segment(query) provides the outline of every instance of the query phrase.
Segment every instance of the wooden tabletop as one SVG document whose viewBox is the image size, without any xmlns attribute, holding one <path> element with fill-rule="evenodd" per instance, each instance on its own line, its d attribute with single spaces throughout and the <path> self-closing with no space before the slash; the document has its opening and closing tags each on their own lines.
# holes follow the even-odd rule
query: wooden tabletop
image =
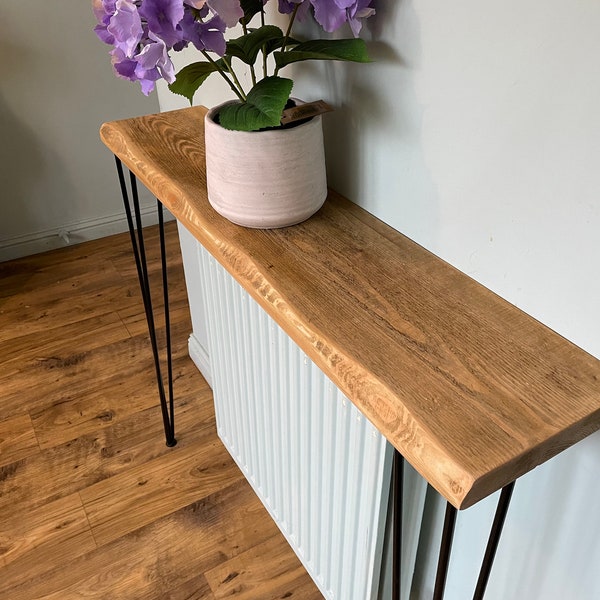
<svg viewBox="0 0 600 600">
<path fill-rule="evenodd" d="M 457 508 L 467 508 L 600 428 L 600 361 L 573 344 L 335 192 L 331 192 L 323 208 L 304 224 L 277 230 L 252 230 L 236 226 L 219 216 L 208 204 L 204 170 L 203 117 L 207 109 L 199 107 L 108 123 L 101 127 L 102 140 L 200 241 L 431 484 Z"/>
</svg>

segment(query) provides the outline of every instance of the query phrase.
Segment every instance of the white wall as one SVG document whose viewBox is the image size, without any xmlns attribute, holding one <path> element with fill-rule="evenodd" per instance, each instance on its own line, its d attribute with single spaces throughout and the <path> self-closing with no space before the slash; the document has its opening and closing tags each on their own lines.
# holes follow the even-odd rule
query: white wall
<svg viewBox="0 0 600 600">
<path fill-rule="evenodd" d="M 377 0 L 378 15 L 363 31 L 376 63 L 369 65 L 304 65 L 297 70 L 295 95 L 308 100 L 323 98 L 335 105 L 336 112 L 325 117 L 330 185 L 600 359 L 600 35 L 600 4 L 595 0 L 548 0 L 440 3 L 429 0 Z M 487 599 L 593 600 L 600 597 L 600 581 L 596 576 L 600 547 L 596 540 L 600 527 L 598 461 L 600 454 L 599 433 L 518 481 Z M 462 600 L 471 596 L 496 497 L 460 514 L 448 583 L 447 600 Z M 426 547 L 422 571 L 417 574 L 416 597 L 430 597 L 433 575 Z M 212 93 L 198 99 L 210 105 Z"/>
<path fill-rule="evenodd" d="M 65 241 L 57 234 L 68 231 L 71 243 L 122 231 L 126 228 L 112 156 L 100 141 L 98 132 L 101 122 L 159 111 L 156 95 L 146 98 L 140 93 L 139 86 L 114 78 L 107 47 L 92 33 L 95 22 L 90 3 L 71 0 L 56 2 L 41 2 L 37 0 L 20 0 L 15 2 L 3 1 L 0 10 L 0 231 L 0 261 L 64 245 Z M 143 196 L 144 203 L 153 202 L 148 196 Z"/>
</svg>

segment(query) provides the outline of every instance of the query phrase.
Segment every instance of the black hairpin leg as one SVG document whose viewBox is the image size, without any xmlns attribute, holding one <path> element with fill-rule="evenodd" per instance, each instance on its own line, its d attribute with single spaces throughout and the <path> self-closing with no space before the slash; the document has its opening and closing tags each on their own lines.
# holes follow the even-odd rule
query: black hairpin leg
<svg viewBox="0 0 600 600">
<path fill-rule="evenodd" d="M 394 449 L 393 468 L 393 555 L 392 582 L 392 600 L 401 600 L 401 582 L 402 538 L 403 498 L 403 488 L 404 460 L 398 450 Z"/>
<path fill-rule="evenodd" d="M 163 211 L 162 204 L 157 201 L 160 238 L 162 281 L 163 286 L 167 363 L 168 401 L 160 365 L 160 359 L 151 296 L 144 241 L 136 179 L 133 173 L 129 172 L 135 224 L 133 218 L 122 164 L 119 158 L 115 157 L 133 250 L 146 316 L 153 354 L 159 395 L 167 447 L 171 447 L 176 445 L 174 429 L 174 413 L 172 359 L 166 261 Z"/>
<path fill-rule="evenodd" d="M 503 488 L 500 497 L 491 530 L 483 561 L 474 594 L 473 600 L 482 600 L 484 596 L 499 542 L 515 483 L 514 481 Z"/>
<path fill-rule="evenodd" d="M 473 598 L 473 600 L 483 600 L 506 517 L 514 487 L 515 481 L 503 488 L 500 496 L 482 564 Z M 433 600 L 442 600 L 444 595 L 457 513 L 457 509 L 447 503 L 434 591 Z"/>
</svg>

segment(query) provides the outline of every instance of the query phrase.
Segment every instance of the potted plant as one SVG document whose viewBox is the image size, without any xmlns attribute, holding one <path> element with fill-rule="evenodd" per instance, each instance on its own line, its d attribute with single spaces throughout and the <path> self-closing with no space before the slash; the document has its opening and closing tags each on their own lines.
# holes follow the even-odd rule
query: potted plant
<svg viewBox="0 0 600 600">
<path fill-rule="evenodd" d="M 278 12 L 289 16 L 286 30 L 265 22 L 265 4 L 270 0 L 92 0 L 98 24 L 94 30 L 100 39 L 114 48 L 110 52 L 116 76 L 140 82 L 143 93 L 150 94 L 159 78 L 166 80 L 171 91 L 192 100 L 199 87 L 214 73 L 223 78 L 232 91 L 233 100 L 208 111 L 205 121 L 208 196 L 210 202 L 220 214 L 241 225 L 252 227 L 280 227 L 297 223 L 309 217 L 320 208 L 327 194 L 321 121 L 322 103 L 305 105 L 291 96 L 294 81 L 280 75 L 280 71 L 292 63 L 309 60 L 369 61 L 364 41 L 357 37 L 364 19 L 374 14 L 373 0 L 278 0 Z M 355 38 L 299 41 L 292 36 L 293 24 L 311 16 L 329 33 L 349 23 Z M 203 59 L 185 67 L 175 74 L 170 54 L 190 45 L 197 48 Z M 241 84 L 240 69 L 248 69 L 252 86 L 248 91 Z"/>
</svg>

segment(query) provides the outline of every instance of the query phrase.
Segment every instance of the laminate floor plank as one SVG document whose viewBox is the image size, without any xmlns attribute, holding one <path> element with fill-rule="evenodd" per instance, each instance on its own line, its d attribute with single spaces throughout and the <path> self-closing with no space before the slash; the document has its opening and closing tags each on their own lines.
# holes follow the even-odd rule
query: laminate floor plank
<svg viewBox="0 0 600 600">
<path fill-rule="evenodd" d="M 216 600 L 223 600 L 234 597 L 238 600 L 278 600 L 282 598 L 296 598 L 321 600 L 322 596 L 311 581 L 306 579 L 306 573 L 298 558 L 286 551 L 287 541 L 278 534 L 212 569 L 205 574 Z"/>
<path fill-rule="evenodd" d="M 228 486 L 243 476 L 212 430 L 207 438 L 186 446 L 180 443 L 171 453 L 154 461 L 150 461 L 84 489 L 80 493 L 95 538 L 100 546 L 127 534 L 161 517 Z"/>
<path fill-rule="evenodd" d="M 7 299 L 26 300 L 30 301 L 36 297 L 38 292 L 70 278 L 80 277 L 83 273 L 91 276 L 104 270 L 114 271 L 115 267 L 112 264 L 111 257 L 122 245 L 122 252 L 126 252 L 127 246 L 122 242 L 127 240 L 121 236 L 115 236 L 114 247 L 104 246 L 96 241 L 25 257 L 11 261 L 0 262 L 0 309 Z"/>
<path fill-rule="evenodd" d="M 28 414 L 20 415 L 4 420 L 0 420 L 0 467 L 22 459 L 39 452 L 40 448 L 36 437 L 31 418 Z"/>
<path fill-rule="evenodd" d="M 209 585 L 203 573 L 184 582 L 165 592 L 164 599 L 167 600 L 215 600 Z"/>
<path fill-rule="evenodd" d="M 165 445 L 160 409 L 155 406 L 105 428 L 52 448 L 0 468 L 0 517 L 18 505 L 23 510 L 30 510 L 48 502 L 84 489 L 106 479 L 140 466 L 159 457 L 171 455 L 172 450 Z M 196 440 L 214 436 L 214 415 L 202 416 L 202 408 L 209 412 L 212 398 L 206 386 L 203 392 L 195 391 L 191 397 L 184 398 L 180 397 L 176 399 L 177 437 L 180 442 L 192 443 Z"/>
<path fill-rule="evenodd" d="M 146 352 L 141 354 L 142 360 L 121 363 L 127 368 L 127 378 L 117 371 L 95 380 L 91 377 L 93 384 L 86 388 L 70 387 L 59 390 L 57 394 L 48 398 L 44 405 L 30 410 L 32 424 L 41 448 L 49 448 L 109 426 L 157 404 L 158 393 L 156 384 L 153 388 L 146 383 L 156 377 L 151 360 L 151 351 L 148 343 Z M 190 367 L 188 357 L 180 356 L 173 359 L 173 374 L 178 395 L 189 397 L 194 391 L 197 385 L 197 378 Z"/>
<path fill-rule="evenodd" d="M 4 564 L 1 574 L 0 589 L 17 586 L 39 573 L 53 569 L 56 565 L 58 557 L 67 564 L 72 560 L 96 548 L 87 518 L 78 494 L 72 494 L 28 512 L 26 518 L 17 510 L 0 521 L 0 557 Z"/>
<path fill-rule="evenodd" d="M 109 312 L 122 311 L 125 315 L 127 310 L 139 311 L 139 304 L 136 297 L 128 296 L 120 287 L 107 288 L 102 292 L 94 292 L 70 297 L 67 302 L 60 299 L 50 299 L 42 303 L 37 304 L 5 309 L 0 316 L 0 343 L 7 344 L 16 338 L 31 334 L 42 333 L 48 330 L 54 330 L 67 324 L 80 322 L 85 319 L 103 315 Z"/>
<path fill-rule="evenodd" d="M 62 348 L 57 347 L 53 353 L 31 357 L 28 353 L 10 362 L 10 369 L 6 363 L 0 371 L 0 385 L 2 401 L 0 405 L 0 419 L 27 412 L 36 413 L 57 403 L 62 403 L 65 397 L 80 397 L 98 388 L 105 388 L 108 394 L 115 393 L 114 386 L 120 386 L 125 381 L 133 379 L 145 381 L 145 389 L 150 389 L 154 372 L 152 352 L 144 319 L 143 324 L 146 330 L 132 337 L 126 326 L 121 323 L 116 341 L 108 338 L 103 346 L 98 342 L 91 348 L 73 348 L 66 343 Z M 172 312 L 173 360 L 184 358 L 187 354 L 187 333 L 190 329 L 187 307 Z M 165 349 L 164 332 L 159 328 L 157 332 L 159 348 Z M 131 328 L 142 330 L 142 324 Z M 96 331 L 99 337 L 103 331 Z M 25 395 L 22 390 L 30 390 Z M 112 327 L 109 332 L 112 337 Z"/>
<path fill-rule="evenodd" d="M 185 325 L 187 333 L 191 331 L 191 323 L 187 301 L 188 300 L 173 298 L 172 295 L 169 299 L 169 315 L 171 327 L 181 324 Z M 118 314 L 131 336 L 148 335 L 148 328 L 146 320 L 145 313 L 122 310 L 118 310 Z M 153 304 L 154 314 L 153 316 L 158 335 L 162 335 L 165 324 L 165 320 L 163 304 Z M 185 346 L 187 349 L 187 338 L 180 338 L 181 341 L 185 341 Z M 175 334 L 171 339 L 178 339 Z M 163 344 L 159 344 L 159 347 L 164 348 Z"/>
<path fill-rule="evenodd" d="M 2 364 L 3 375 L 9 375 L 29 362 L 63 355 L 70 356 L 94 349 L 129 337 L 128 331 L 116 312 L 108 312 L 103 314 L 62 326 L 21 336 L 0 345 L 0 364 Z"/>
</svg>

